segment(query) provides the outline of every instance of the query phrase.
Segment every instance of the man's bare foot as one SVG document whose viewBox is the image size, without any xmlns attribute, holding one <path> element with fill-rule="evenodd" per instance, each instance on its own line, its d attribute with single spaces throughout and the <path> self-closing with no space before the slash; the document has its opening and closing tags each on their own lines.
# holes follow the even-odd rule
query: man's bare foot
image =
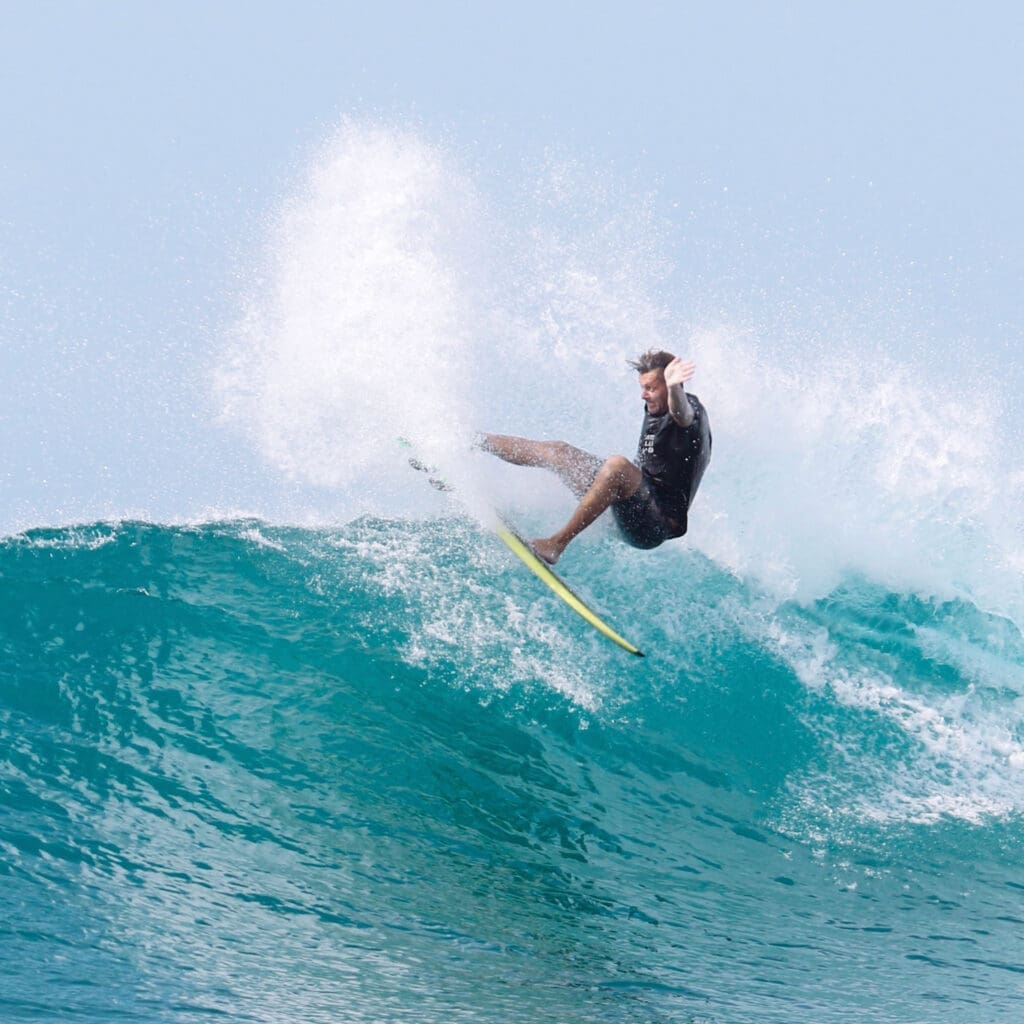
<svg viewBox="0 0 1024 1024">
<path fill-rule="evenodd" d="M 549 565 L 554 566 L 558 561 L 564 550 L 565 545 L 561 545 L 557 542 L 550 538 L 533 540 L 530 544 L 530 548 L 539 557 Z"/>
</svg>

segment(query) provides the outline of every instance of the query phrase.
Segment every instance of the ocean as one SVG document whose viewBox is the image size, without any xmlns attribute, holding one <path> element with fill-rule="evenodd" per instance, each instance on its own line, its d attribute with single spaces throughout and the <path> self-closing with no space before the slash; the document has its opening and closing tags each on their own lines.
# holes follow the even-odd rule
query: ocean
<svg viewBox="0 0 1024 1024">
<path fill-rule="evenodd" d="M 0 546 L 2 681 L 0 685 L 0 859 L 4 896 L 0 1017 L 5 1020 L 502 1021 L 986 1021 L 1019 1019 L 1024 1010 L 1024 897 L 1020 776 L 1023 640 L 1010 621 L 962 601 L 931 600 L 850 578 L 820 601 L 765 610 L 744 582 L 693 551 L 673 566 L 686 578 L 670 607 L 652 554 L 638 575 L 611 536 L 595 541 L 571 575 L 649 654 L 633 659 L 588 630 L 474 523 L 455 517 L 409 522 L 363 518 L 336 530 L 281 528 L 250 520 L 174 527 L 134 522 L 27 531 Z"/>
<path fill-rule="evenodd" d="M 649 203 L 563 162 L 499 200 L 478 170 L 415 133 L 345 125 L 282 204 L 201 373 L 213 407 L 193 410 L 211 437 L 224 428 L 256 454 L 265 477 L 223 458 L 216 508 L 173 515 L 48 515 L 0 536 L 0 1020 L 104 1022 L 686 1022 L 692 1024 L 1021 1021 L 1024 1017 L 1024 549 L 1019 512 L 1024 482 L 995 381 L 957 382 L 894 338 L 769 332 L 665 304 L 681 273 L 691 299 L 705 287 L 689 265 L 662 258 L 663 231 Z M 567 582 L 648 656 L 633 659 L 588 628 L 509 554 L 490 528 L 497 508 L 533 537 L 564 522 L 572 500 L 541 472 L 500 465 L 470 447 L 474 428 L 562 438 L 597 452 L 633 451 L 642 411 L 628 359 L 652 345 L 692 356 L 716 442 L 686 538 L 650 552 L 627 549 L 603 520 L 575 541 L 558 565 Z M 407 466 L 402 435 L 456 487 L 439 495 Z M 291 482 L 259 508 L 260 479 Z M 153 491 L 170 491 L 154 461 Z"/>
</svg>

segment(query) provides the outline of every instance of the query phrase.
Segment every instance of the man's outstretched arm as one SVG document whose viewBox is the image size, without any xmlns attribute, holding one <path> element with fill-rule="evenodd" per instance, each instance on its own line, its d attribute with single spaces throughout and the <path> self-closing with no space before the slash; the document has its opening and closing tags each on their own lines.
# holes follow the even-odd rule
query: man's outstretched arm
<svg viewBox="0 0 1024 1024">
<path fill-rule="evenodd" d="M 684 361 L 677 357 L 665 367 L 664 374 L 665 381 L 668 388 L 668 405 L 669 411 L 676 423 L 683 428 L 691 426 L 695 418 L 694 410 L 686 396 L 685 383 L 693 377 L 695 372 L 695 364 L 691 361 Z"/>
</svg>

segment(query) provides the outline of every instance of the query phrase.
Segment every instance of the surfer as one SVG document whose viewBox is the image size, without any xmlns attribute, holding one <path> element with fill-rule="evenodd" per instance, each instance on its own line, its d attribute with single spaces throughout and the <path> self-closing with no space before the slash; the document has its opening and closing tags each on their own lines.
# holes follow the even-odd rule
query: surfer
<svg viewBox="0 0 1024 1024">
<path fill-rule="evenodd" d="M 628 364 L 637 370 L 645 412 L 635 462 L 616 454 L 604 460 L 563 441 L 539 441 L 498 434 L 482 434 L 478 446 L 515 465 L 547 468 L 556 473 L 581 501 L 565 527 L 549 537 L 532 540 L 531 548 L 550 565 L 555 565 L 570 542 L 610 507 L 624 541 L 635 547 L 649 549 L 687 532 L 689 510 L 711 455 L 712 440 L 707 414 L 696 395 L 687 393 L 684 386 L 695 374 L 695 364 L 663 351 L 650 350 Z"/>
</svg>

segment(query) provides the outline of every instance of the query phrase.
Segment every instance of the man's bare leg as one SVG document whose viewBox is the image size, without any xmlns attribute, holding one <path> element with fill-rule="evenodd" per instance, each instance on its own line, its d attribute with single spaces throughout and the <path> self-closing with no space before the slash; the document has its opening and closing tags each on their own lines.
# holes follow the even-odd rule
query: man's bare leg
<svg viewBox="0 0 1024 1024">
<path fill-rule="evenodd" d="M 536 441 L 507 435 L 483 434 L 478 442 L 479 447 L 514 465 L 544 468 L 556 473 L 578 498 L 582 498 L 591 486 L 602 464 L 598 457 L 562 441 Z"/>
<path fill-rule="evenodd" d="M 536 441 L 507 435 L 483 434 L 478 443 L 481 448 L 512 464 L 544 468 L 555 472 L 581 501 L 567 525 L 551 537 L 535 539 L 530 546 L 548 564 L 555 565 L 568 544 L 607 509 L 612 503 L 634 495 L 642 481 L 641 471 L 624 456 L 613 456 L 603 462 L 592 454 L 561 441 Z"/>
<path fill-rule="evenodd" d="M 536 554 L 550 565 L 555 565 L 570 542 L 604 512 L 612 503 L 632 496 L 641 487 L 642 475 L 638 467 L 622 456 L 612 456 L 604 462 L 571 518 L 561 530 L 549 537 L 534 540 L 531 545 Z"/>
</svg>

